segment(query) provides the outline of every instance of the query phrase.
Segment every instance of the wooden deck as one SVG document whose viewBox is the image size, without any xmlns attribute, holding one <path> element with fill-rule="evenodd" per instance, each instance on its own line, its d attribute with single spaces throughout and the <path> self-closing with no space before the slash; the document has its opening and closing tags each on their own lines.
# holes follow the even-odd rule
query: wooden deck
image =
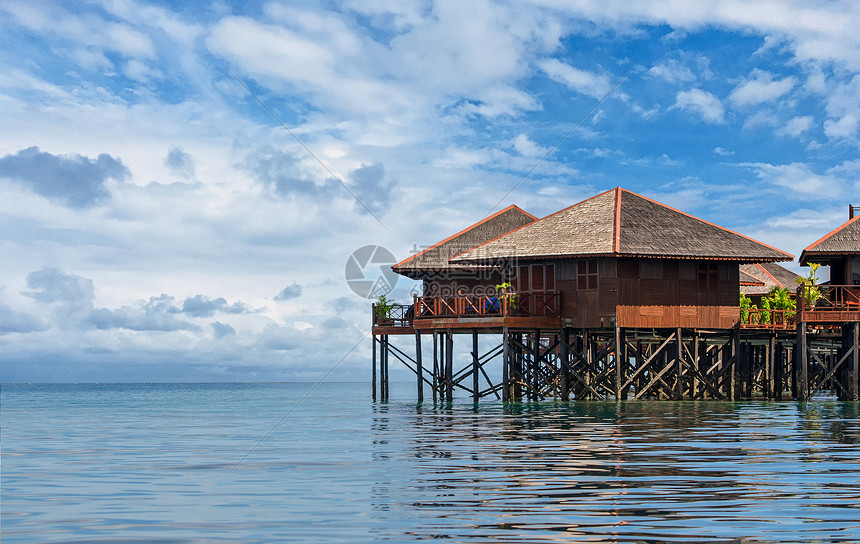
<svg viewBox="0 0 860 544">
<path fill-rule="evenodd" d="M 557 292 L 545 293 L 507 294 L 493 296 L 415 297 L 413 305 L 395 305 L 385 312 L 373 305 L 373 335 L 402 335 L 413 334 L 417 331 L 428 332 L 436 330 L 479 329 L 489 332 L 498 332 L 504 328 L 519 329 L 559 329 L 564 325 L 560 313 L 562 296 Z"/>
<path fill-rule="evenodd" d="M 860 286 L 852 285 L 826 285 L 818 287 L 822 296 L 812 306 L 808 306 L 806 300 L 806 290 L 810 288 L 801 284 L 797 292 L 797 299 L 798 314 L 795 320 L 809 324 L 836 325 L 846 323 L 860 322 Z"/>
</svg>

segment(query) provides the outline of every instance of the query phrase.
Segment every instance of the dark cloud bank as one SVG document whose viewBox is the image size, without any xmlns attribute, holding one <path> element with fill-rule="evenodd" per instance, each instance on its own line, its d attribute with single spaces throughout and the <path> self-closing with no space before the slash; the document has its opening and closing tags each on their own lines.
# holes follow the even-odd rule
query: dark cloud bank
<svg viewBox="0 0 860 544">
<path fill-rule="evenodd" d="M 75 209 L 89 208 L 104 203 L 110 199 L 110 193 L 105 185 L 108 180 L 123 181 L 130 177 L 130 171 L 121 161 L 107 154 L 100 154 L 95 160 L 82 155 L 56 155 L 41 151 L 38 147 L 34 146 L 0 158 L 0 176 L 14 181 L 53 202 Z"/>
</svg>

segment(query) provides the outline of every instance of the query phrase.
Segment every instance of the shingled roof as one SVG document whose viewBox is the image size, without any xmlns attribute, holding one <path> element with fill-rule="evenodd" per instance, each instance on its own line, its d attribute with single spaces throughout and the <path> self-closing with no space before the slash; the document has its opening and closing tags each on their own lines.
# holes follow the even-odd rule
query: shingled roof
<svg viewBox="0 0 860 544">
<path fill-rule="evenodd" d="M 773 287 L 786 288 L 793 292 L 797 289 L 797 278 L 803 279 L 801 276 L 790 270 L 775 263 L 757 263 L 753 264 L 740 264 L 740 270 L 742 290 L 746 295 L 764 295 L 770 292 Z M 752 278 L 759 281 L 755 283 L 745 283 L 745 278 Z"/>
<path fill-rule="evenodd" d="M 860 255 L 860 220 L 860 214 L 823 237 L 802 251 L 799 264 L 805 265 L 811 262 L 817 262 L 826 261 L 828 257 L 847 255 Z"/>
<path fill-rule="evenodd" d="M 768 262 L 793 260 L 792 255 L 752 239 L 618 187 L 519 228 L 452 258 L 452 263 L 477 263 L 496 259 L 595 256 L 617 256 L 730 260 L 745 262 Z"/>
<path fill-rule="evenodd" d="M 471 264 L 457 264 L 449 263 L 449 259 L 494 238 L 530 223 L 534 222 L 538 218 L 513 205 L 504 209 L 431 246 L 392 266 L 394 271 L 402 275 L 413 277 L 424 271 L 453 270 L 463 270 L 474 269 L 477 265 Z"/>
</svg>

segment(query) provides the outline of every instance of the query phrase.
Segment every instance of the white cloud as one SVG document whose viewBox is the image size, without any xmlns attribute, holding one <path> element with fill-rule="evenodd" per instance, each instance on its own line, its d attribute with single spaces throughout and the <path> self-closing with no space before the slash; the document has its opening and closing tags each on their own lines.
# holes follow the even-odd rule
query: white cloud
<svg viewBox="0 0 860 544">
<path fill-rule="evenodd" d="M 546 59 L 538 63 L 541 69 L 552 79 L 565 85 L 574 90 L 583 94 L 597 98 L 601 98 L 608 92 L 612 85 L 606 76 L 579 69 L 555 59 Z"/>
<path fill-rule="evenodd" d="M 714 153 L 719 156 L 731 156 L 735 154 L 735 152 L 733 151 L 727 150 L 721 147 L 718 147 L 714 148 Z"/>
<path fill-rule="evenodd" d="M 788 77 L 781 79 L 774 79 L 772 74 L 759 70 L 754 70 L 751 77 L 738 84 L 728 97 L 736 106 L 751 106 L 773 101 L 789 92 L 795 86 L 796 81 L 794 77 Z"/>
<path fill-rule="evenodd" d="M 537 157 L 546 153 L 546 149 L 533 142 L 526 134 L 519 134 L 513 139 L 511 143 L 516 152 L 523 156 L 530 157 Z"/>
<path fill-rule="evenodd" d="M 672 108 L 691 112 L 700 115 L 704 121 L 711 123 L 724 123 L 724 109 L 720 100 L 714 95 L 706 91 L 699 89 L 691 89 L 693 90 L 677 92 L 676 101 Z"/>
<path fill-rule="evenodd" d="M 773 112 L 769 110 L 760 110 L 751 115 L 744 121 L 743 128 L 745 130 L 749 130 L 760 127 L 776 127 L 779 123 L 779 117 Z"/>
<path fill-rule="evenodd" d="M 745 163 L 741 165 L 753 169 L 759 179 L 766 183 L 785 188 L 796 193 L 800 193 L 806 198 L 826 200 L 838 197 L 842 195 L 845 184 L 844 180 L 830 174 L 815 174 L 808 164 L 796 162 L 791 164 L 777 165 L 762 163 Z"/>
<path fill-rule="evenodd" d="M 783 128 L 778 131 L 778 133 L 793 137 L 797 137 L 811 128 L 813 120 L 813 116 L 798 116 L 789 120 Z"/>
<path fill-rule="evenodd" d="M 655 77 L 662 79 L 670 83 L 687 83 L 695 81 L 696 77 L 690 69 L 675 59 L 669 59 L 666 61 L 658 64 L 650 68 L 648 73 Z"/>
</svg>

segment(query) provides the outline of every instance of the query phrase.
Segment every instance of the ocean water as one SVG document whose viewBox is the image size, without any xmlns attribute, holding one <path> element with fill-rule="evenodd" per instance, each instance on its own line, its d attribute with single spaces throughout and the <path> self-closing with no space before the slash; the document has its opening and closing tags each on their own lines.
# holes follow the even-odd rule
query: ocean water
<svg viewBox="0 0 860 544">
<path fill-rule="evenodd" d="M 400 542 L 439 539 L 455 542 L 860 542 L 860 409 L 855 402 L 676 402 L 473 404 L 466 399 L 449 404 L 415 403 L 411 384 L 394 384 L 390 403 L 371 402 L 368 384 L 323 383 L 311 392 L 308 384 L 1 385 L 0 416 L 2 537 L 6 543 Z"/>
</svg>

